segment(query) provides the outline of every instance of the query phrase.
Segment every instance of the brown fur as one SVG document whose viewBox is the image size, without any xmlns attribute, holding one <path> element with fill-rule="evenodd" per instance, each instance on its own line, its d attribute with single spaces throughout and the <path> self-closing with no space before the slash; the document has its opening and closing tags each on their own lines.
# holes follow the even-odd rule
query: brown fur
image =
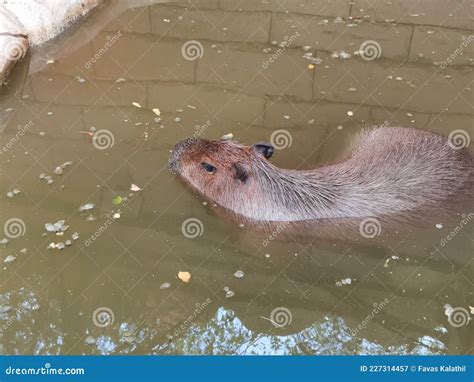
<svg viewBox="0 0 474 382">
<path fill-rule="evenodd" d="M 387 127 L 367 131 L 362 134 L 355 149 L 345 161 L 316 169 L 302 171 L 278 168 L 269 162 L 259 146 L 244 146 L 234 141 L 222 140 L 189 139 L 178 143 L 171 154 L 170 168 L 195 189 L 210 200 L 230 211 L 249 219 L 260 221 L 302 221 L 318 219 L 378 217 L 389 215 L 410 216 L 415 212 L 424 212 L 435 208 L 443 203 L 453 202 L 471 196 L 473 183 L 473 161 L 466 149 L 456 150 L 449 146 L 445 137 L 427 131 L 408 128 Z M 203 168 L 203 162 L 216 167 L 215 173 L 210 173 Z"/>
</svg>

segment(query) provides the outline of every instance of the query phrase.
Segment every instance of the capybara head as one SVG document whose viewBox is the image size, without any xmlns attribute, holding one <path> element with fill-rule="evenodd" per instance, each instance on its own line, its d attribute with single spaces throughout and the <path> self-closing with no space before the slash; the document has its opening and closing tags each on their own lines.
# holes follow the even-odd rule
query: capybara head
<svg viewBox="0 0 474 382">
<path fill-rule="evenodd" d="M 211 200 L 225 207 L 229 207 L 241 197 L 250 197 L 256 194 L 257 183 L 255 179 L 255 173 L 259 167 L 271 157 L 274 149 L 270 143 L 258 143 L 251 146 L 245 146 L 230 140 L 210 140 L 194 138 L 189 138 L 178 143 L 172 151 L 169 162 L 171 171 L 177 174 L 191 186 Z"/>
</svg>

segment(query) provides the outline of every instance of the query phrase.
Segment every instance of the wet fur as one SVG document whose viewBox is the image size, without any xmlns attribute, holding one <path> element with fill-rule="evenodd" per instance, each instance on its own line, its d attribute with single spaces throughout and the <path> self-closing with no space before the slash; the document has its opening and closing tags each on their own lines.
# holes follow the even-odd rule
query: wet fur
<svg viewBox="0 0 474 382">
<path fill-rule="evenodd" d="M 188 183 L 209 199 L 227 209 L 246 218 L 259 221 L 300 221 L 320 219 L 378 217 L 390 215 L 407 216 L 422 213 L 435 208 L 441 203 L 458 201 L 471 195 L 473 183 L 473 161 L 467 150 L 455 150 L 449 146 L 445 137 L 427 131 L 408 128 L 385 127 L 364 131 L 359 137 L 351 155 L 339 163 L 304 171 L 278 168 L 271 163 L 255 148 L 245 146 L 233 141 L 211 141 L 200 139 L 182 142 L 176 146 L 171 158 L 171 166 Z M 214 175 L 205 174 L 199 166 L 205 160 L 218 168 Z"/>
</svg>

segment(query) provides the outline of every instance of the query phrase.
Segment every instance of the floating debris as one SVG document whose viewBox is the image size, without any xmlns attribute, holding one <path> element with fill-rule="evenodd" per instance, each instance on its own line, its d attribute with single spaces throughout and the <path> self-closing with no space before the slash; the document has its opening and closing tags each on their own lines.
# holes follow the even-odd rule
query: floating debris
<svg viewBox="0 0 474 382">
<path fill-rule="evenodd" d="M 15 261 L 17 259 L 16 256 L 12 255 L 10 255 L 6 257 L 4 261 L 6 263 L 11 263 Z"/>
<path fill-rule="evenodd" d="M 27 248 L 24 248 L 20 250 L 20 253 L 23 254 L 27 254 L 28 251 Z"/>
<path fill-rule="evenodd" d="M 161 111 L 157 108 L 153 108 L 152 110 L 154 114 L 156 114 L 159 118 L 161 115 Z"/>
<path fill-rule="evenodd" d="M 72 240 L 66 240 L 65 243 L 66 246 L 72 246 Z"/>
<path fill-rule="evenodd" d="M 135 184 L 131 184 L 130 191 L 137 192 L 141 190 L 141 188 Z"/>
<path fill-rule="evenodd" d="M 351 57 L 351 54 L 346 52 L 342 50 L 338 52 L 334 52 L 331 54 L 331 58 L 334 58 L 347 59 Z"/>
<path fill-rule="evenodd" d="M 191 274 L 189 272 L 183 271 L 179 271 L 178 274 L 178 278 L 182 281 L 186 283 L 190 283 L 189 282 L 191 278 Z"/>
<path fill-rule="evenodd" d="M 114 213 L 112 216 L 113 219 L 119 219 L 121 217 L 120 213 L 116 212 L 118 213 Z"/>
<path fill-rule="evenodd" d="M 79 234 L 78 232 L 74 232 L 71 237 L 73 241 L 74 240 L 78 240 L 79 238 Z"/>
<path fill-rule="evenodd" d="M 438 229 L 442 229 L 443 227 L 444 226 L 440 223 L 438 223 L 434 226 Z"/>
<path fill-rule="evenodd" d="M 142 106 L 137 102 L 132 102 L 132 105 L 138 108 L 142 108 Z"/>
<path fill-rule="evenodd" d="M 65 231 L 70 227 L 65 225 L 65 220 L 58 220 L 57 222 L 53 223 L 46 223 L 44 226 L 47 232 L 63 232 Z"/>
<path fill-rule="evenodd" d="M 169 282 L 166 282 L 162 283 L 159 287 L 159 289 L 164 290 L 164 289 L 168 289 L 171 285 Z"/>
<path fill-rule="evenodd" d="M 444 334 L 448 333 L 448 330 L 444 327 L 440 325 L 441 326 L 439 326 L 433 329 L 437 332 L 441 332 L 440 333 Z"/>
<path fill-rule="evenodd" d="M 115 205 L 119 205 L 123 202 L 123 198 L 120 196 L 119 195 L 115 196 L 112 200 L 112 203 Z"/>
<path fill-rule="evenodd" d="M 85 343 L 89 345 L 94 345 L 96 343 L 96 339 L 95 338 L 91 336 L 87 336 L 85 339 Z"/>
<path fill-rule="evenodd" d="M 229 133 L 224 135 L 220 138 L 223 140 L 229 140 L 233 139 L 234 136 L 233 133 Z"/>
<path fill-rule="evenodd" d="M 355 92 L 358 90 L 356 88 L 352 87 L 347 90 L 350 92 Z"/>
<path fill-rule="evenodd" d="M 239 270 L 234 273 L 234 277 L 239 278 L 241 278 L 245 276 L 245 273 L 243 271 Z"/>
<path fill-rule="evenodd" d="M 0 241 L 0 245 L 7 245 L 9 243 L 9 239 L 5 238 L 1 240 Z"/>
<path fill-rule="evenodd" d="M 89 203 L 85 204 L 79 207 L 79 211 L 81 212 L 93 209 L 96 206 L 92 203 Z"/>
<path fill-rule="evenodd" d="M 354 115 L 353 111 L 347 111 L 347 115 L 349 116 L 353 116 Z"/>
<path fill-rule="evenodd" d="M 121 83 L 126 81 L 126 79 L 124 78 L 119 78 L 114 81 L 117 83 Z"/>
<path fill-rule="evenodd" d="M 336 282 L 336 286 L 341 287 L 339 286 L 347 285 L 351 285 L 352 283 L 352 279 L 350 278 L 346 278 Z"/>
</svg>

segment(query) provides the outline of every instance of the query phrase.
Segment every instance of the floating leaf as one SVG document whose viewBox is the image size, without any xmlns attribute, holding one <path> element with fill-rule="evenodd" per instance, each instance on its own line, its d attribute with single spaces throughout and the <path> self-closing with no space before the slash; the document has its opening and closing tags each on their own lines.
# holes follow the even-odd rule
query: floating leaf
<svg viewBox="0 0 474 382">
<path fill-rule="evenodd" d="M 191 274 L 188 272 L 179 271 L 178 274 L 178 278 L 182 281 L 186 283 L 190 283 L 189 282 L 191 278 Z"/>
<path fill-rule="evenodd" d="M 112 201 L 112 202 L 114 205 L 118 205 L 122 203 L 123 199 L 121 196 L 118 195 L 114 197 Z"/>
</svg>

